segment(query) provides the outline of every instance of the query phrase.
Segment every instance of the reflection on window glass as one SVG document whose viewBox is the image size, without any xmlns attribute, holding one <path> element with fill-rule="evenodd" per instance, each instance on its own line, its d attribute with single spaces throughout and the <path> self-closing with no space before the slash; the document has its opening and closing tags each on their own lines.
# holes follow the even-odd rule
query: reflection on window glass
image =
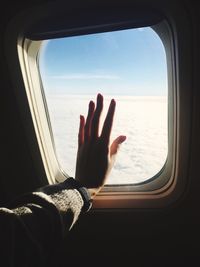
<svg viewBox="0 0 200 267">
<path fill-rule="evenodd" d="M 121 146 L 114 168 L 108 180 L 108 184 L 124 184 L 129 183 L 133 184 L 145 181 L 156 175 L 161 169 L 165 163 L 168 151 L 168 131 L 167 124 L 168 120 L 167 85 L 167 71 L 165 50 L 159 37 L 150 27 L 117 31 L 63 38 L 44 41 L 39 54 L 39 68 L 47 102 L 54 139 L 57 158 L 62 169 L 72 177 L 75 173 L 75 168 L 77 145 L 77 138 L 79 123 L 79 115 L 83 113 L 86 117 L 89 100 L 95 100 L 98 93 L 103 94 L 105 99 L 103 119 L 107 110 L 107 106 L 112 98 L 116 98 L 117 104 L 111 140 L 121 134 L 126 135 L 127 139 Z"/>
</svg>

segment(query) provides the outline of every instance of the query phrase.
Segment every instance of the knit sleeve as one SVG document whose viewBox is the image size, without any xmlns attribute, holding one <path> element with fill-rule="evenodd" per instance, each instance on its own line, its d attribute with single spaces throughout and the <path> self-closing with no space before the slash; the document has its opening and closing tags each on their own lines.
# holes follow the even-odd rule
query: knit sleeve
<svg viewBox="0 0 200 267">
<path fill-rule="evenodd" d="M 1 238 L 0 251 L 1 261 L 6 263 L 4 266 L 46 266 L 46 264 L 53 255 L 56 247 L 61 243 L 65 235 L 71 228 L 78 218 L 83 204 L 83 200 L 77 189 L 65 189 L 61 183 L 60 185 L 47 186 L 42 190 L 24 195 L 15 201 L 6 208 L 0 208 L 0 234 Z"/>
</svg>

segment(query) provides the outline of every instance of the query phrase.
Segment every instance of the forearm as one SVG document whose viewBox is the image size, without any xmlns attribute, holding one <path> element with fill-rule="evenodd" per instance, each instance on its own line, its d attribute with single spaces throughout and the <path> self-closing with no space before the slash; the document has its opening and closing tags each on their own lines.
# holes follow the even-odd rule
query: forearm
<svg viewBox="0 0 200 267">
<path fill-rule="evenodd" d="M 55 249 L 63 240 L 65 233 L 69 231 L 77 219 L 81 211 L 83 204 L 83 200 L 79 192 L 75 189 L 66 189 L 64 184 L 58 185 L 43 188 L 49 193 L 40 192 L 36 192 L 22 196 L 11 204 L 8 208 L 4 208 L 0 209 L 0 232 L 2 249 L 1 247 L 1 257 L 5 258 L 6 262 L 13 261 L 15 266 L 38 266 L 46 264 L 46 259 L 53 255 Z M 13 266 L 8 264 L 4 266 Z"/>
</svg>

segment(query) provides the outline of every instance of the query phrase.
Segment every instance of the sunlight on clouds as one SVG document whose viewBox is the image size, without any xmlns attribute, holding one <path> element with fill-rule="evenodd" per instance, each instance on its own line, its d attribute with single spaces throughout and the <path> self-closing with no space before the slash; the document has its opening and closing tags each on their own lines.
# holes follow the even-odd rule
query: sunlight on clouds
<svg viewBox="0 0 200 267">
<path fill-rule="evenodd" d="M 111 141 L 121 134 L 128 136 L 126 142 L 121 146 L 112 172 L 108 180 L 108 184 L 115 184 L 138 183 L 146 180 L 157 174 L 164 165 L 167 155 L 167 148 L 168 144 L 167 137 L 167 97 L 157 97 L 115 96 L 117 104 L 112 133 L 111 137 Z M 73 176 L 75 172 L 75 168 L 77 145 L 77 136 L 79 124 L 79 114 L 87 116 L 88 102 L 91 100 L 96 101 L 96 95 L 87 96 L 77 95 L 75 96 L 71 95 L 53 95 L 47 99 L 48 101 L 50 115 L 58 159 L 63 169 L 68 175 Z M 101 131 L 103 122 L 105 118 L 112 95 L 104 98 L 104 108 L 101 119 L 100 133 Z"/>
</svg>

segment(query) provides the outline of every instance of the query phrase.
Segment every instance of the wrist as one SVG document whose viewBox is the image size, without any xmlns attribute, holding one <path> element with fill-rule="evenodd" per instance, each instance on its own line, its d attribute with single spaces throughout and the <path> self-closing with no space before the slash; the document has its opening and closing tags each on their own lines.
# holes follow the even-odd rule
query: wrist
<svg viewBox="0 0 200 267">
<path fill-rule="evenodd" d="M 89 191 L 92 201 L 101 189 L 103 187 L 98 187 L 100 188 L 90 188 L 86 189 Z"/>
<path fill-rule="evenodd" d="M 66 185 L 68 189 L 76 189 L 80 194 L 83 200 L 84 204 L 82 208 L 82 211 L 85 212 L 89 211 L 92 206 L 92 201 L 93 199 L 91 194 L 89 190 L 85 187 L 78 181 L 71 177 L 69 177 L 64 181 L 65 187 Z"/>
</svg>

